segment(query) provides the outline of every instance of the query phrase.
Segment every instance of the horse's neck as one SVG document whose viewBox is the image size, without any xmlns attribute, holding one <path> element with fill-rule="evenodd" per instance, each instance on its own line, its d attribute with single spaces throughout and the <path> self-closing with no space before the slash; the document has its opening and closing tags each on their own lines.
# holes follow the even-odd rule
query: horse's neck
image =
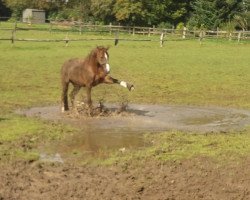
<svg viewBox="0 0 250 200">
<path fill-rule="evenodd" d="M 93 64 L 97 63 L 96 55 L 95 52 L 91 52 L 87 57 L 87 59 L 85 60 L 89 61 L 87 62 Z"/>
<path fill-rule="evenodd" d="M 87 65 L 91 67 L 93 71 L 97 70 L 97 72 L 100 67 L 101 69 L 101 66 L 98 62 L 96 58 L 96 56 L 92 51 L 85 60 L 87 64 Z"/>
</svg>

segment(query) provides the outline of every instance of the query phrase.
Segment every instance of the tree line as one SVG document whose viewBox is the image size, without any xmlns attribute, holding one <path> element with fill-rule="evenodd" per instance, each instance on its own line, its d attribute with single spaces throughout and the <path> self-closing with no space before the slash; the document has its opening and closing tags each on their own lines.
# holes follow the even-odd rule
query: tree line
<svg viewBox="0 0 250 200">
<path fill-rule="evenodd" d="M 225 26 L 229 28 L 248 29 L 250 25 L 250 11 L 249 13 L 250 0 L 168 0 L 0 0 L 0 16 L 11 15 L 11 19 L 20 19 L 22 15 L 22 11 L 27 8 L 41 9 L 46 10 L 47 18 L 51 20 L 70 20 L 96 23 L 101 24 L 109 24 L 109 23 L 125 25 L 152 26 L 167 28 L 182 26 L 210 29 L 215 29 L 218 27 Z"/>
</svg>

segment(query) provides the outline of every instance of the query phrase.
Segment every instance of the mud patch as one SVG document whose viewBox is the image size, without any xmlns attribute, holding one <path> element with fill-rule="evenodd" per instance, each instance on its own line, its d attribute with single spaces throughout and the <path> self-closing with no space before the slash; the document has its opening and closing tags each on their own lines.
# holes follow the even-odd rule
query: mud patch
<svg viewBox="0 0 250 200">
<path fill-rule="evenodd" d="M 160 199 L 174 199 L 191 200 L 195 199 L 214 200 L 230 200 L 235 199 L 250 200 L 250 170 L 249 166 L 250 162 L 250 157 L 246 158 L 239 162 L 231 162 L 223 166 L 219 165 L 211 159 L 201 157 L 175 162 L 161 163 L 154 160 L 143 161 L 135 160 L 127 164 L 109 167 L 98 167 L 78 166 L 70 164 L 44 164 L 38 163 L 30 164 L 21 162 L 4 165 L 0 165 L 0 199 L 16 199 L 20 200 L 35 199 L 57 200 L 80 199 L 89 199 L 93 200 L 102 199 L 141 199 L 145 200 Z"/>
<path fill-rule="evenodd" d="M 113 132 L 117 133 L 124 132 L 129 133 L 153 132 L 171 130 L 178 130 L 190 132 L 208 133 L 211 132 L 226 132 L 234 130 L 240 130 L 250 123 L 250 111 L 246 110 L 229 109 L 225 108 L 205 107 L 183 106 L 146 105 L 130 104 L 126 110 L 126 114 L 116 115 L 110 114 L 107 118 L 106 116 L 86 117 L 73 117 L 68 114 L 61 113 L 59 106 L 41 107 L 37 107 L 17 112 L 30 117 L 38 117 L 43 119 L 66 123 L 81 128 L 86 131 L 93 132 L 107 132 L 111 134 Z M 109 111 L 115 111 L 119 109 L 118 105 L 107 104 L 106 106 Z"/>
<path fill-rule="evenodd" d="M 17 112 L 23 114 L 29 117 L 38 117 L 47 120 L 52 120 L 56 122 L 69 124 L 79 128 L 80 132 L 76 134 L 69 135 L 65 140 L 49 146 L 43 149 L 50 149 L 51 153 L 50 157 L 58 153 L 64 157 L 65 155 L 82 153 L 104 155 L 106 150 L 126 151 L 126 150 L 144 147 L 150 145 L 144 142 L 143 134 L 171 130 L 177 130 L 189 132 L 204 133 L 238 131 L 250 124 L 250 111 L 242 110 L 221 108 L 185 106 L 144 105 L 132 104 L 127 107 L 126 112 L 116 112 L 120 109 L 120 105 L 105 104 L 107 115 L 96 115 L 93 117 L 86 117 L 86 115 L 72 115 L 72 113 L 60 113 L 60 106 L 39 107 L 31 108 L 27 110 Z M 48 152 L 41 151 L 46 155 Z"/>
<path fill-rule="evenodd" d="M 76 102 L 77 104 L 75 108 L 76 109 L 69 109 L 71 110 L 64 113 L 64 114 L 72 118 L 76 118 L 80 119 L 81 118 L 98 117 L 109 117 L 114 116 L 112 117 L 121 116 L 130 116 L 134 114 L 131 112 L 127 112 L 128 106 L 128 102 L 123 102 L 118 106 L 115 108 L 107 107 L 102 103 L 104 102 L 100 101 L 99 104 L 93 106 L 91 110 L 85 103 L 81 102 Z"/>
</svg>

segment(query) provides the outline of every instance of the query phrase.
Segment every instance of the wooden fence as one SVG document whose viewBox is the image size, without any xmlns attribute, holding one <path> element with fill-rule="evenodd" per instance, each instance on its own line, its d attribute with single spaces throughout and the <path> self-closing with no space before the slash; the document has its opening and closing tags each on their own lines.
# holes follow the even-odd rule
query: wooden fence
<svg viewBox="0 0 250 200">
<path fill-rule="evenodd" d="M 58 21 L 52 21 L 48 24 L 40 27 L 31 27 L 23 26 L 28 24 L 19 23 L 15 22 L 13 27 L 4 27 L 6 28 L 0 26 L 0 30 L 7 30 L 11 32 L 10 37 L 5 38 L 1 38 L 0 34 L 0 40 L 9 40 L 13 45 L 15 41 L 49 42 L 59 42 L 64 41 L 67 46 L 69 42 L 79 41 L 96 40 L 114 40 L 115 44 L 118 44 L 118 41 L 154 41 L 160 42 L 160 46 L 163 46 L 164 41 L 178 40 L 197 39 L 202 43 L 205 38 L 236 40 L 239 42 L 242 40 L 249 40 L 250 36 L 250 31 L 227 31 L 218 29 L 214 31 L 208 30 L 189 30 L 185 27 L 182 29 L 168 29 L 152 27 L 123 26 L 110 24 L 108 25 L 96 25 L 86 24 L 78 22 Z M 53 33 L 59 32 L 74 33 L 81 35 L 92 32 L 97 33 L 101 33 L 109 35 L 114 35 L 114 37 L 100 38 L 84 38 L 84 36 L 78 39 L 70 39 L 66 36 L 62 39 L 42 39 L 16 38 L 16 31 L 28 31 L 26 30 L 47 31 Z M 143 39 L 134 38 L 135 35 L 140 35 L 147 36 L 147 39 L 143 38 Z M 120 34 L 127 35 L 127 38 L 119 38 Z"/>
</svg>

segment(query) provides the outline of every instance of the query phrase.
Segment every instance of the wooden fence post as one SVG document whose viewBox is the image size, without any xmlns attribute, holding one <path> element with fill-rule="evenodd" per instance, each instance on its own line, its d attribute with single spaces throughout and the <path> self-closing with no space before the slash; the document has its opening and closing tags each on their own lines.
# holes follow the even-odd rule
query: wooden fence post
<svg viewBox="0 0 250 200">
<path fill-rule="evenodd" d="M 185 39 L 186 38 L 186 34 L 187 28 L 185 27 L 184 26 L 183 31 L 182 39 Z"/>
<path fill-rule="evenodd" d="M 160 47 L 163 47 L 164 39 L 164 33 L 162 32 L 160 36 Z"/>
<path fill-rule="evenodd" d="M 232 33 L 233 32 L 229 31 L 229 41 L 233 40 L 232 39 Z"/>
<path fill-rule="evenodd" d="M 52 27 L 53 25 L 50 21 L 50 27 L 49 29 L 50 35 L 52 31 Z"/>
<path fill-rule="evenodd" d="M 16 33 L 17 27 L 17 20 L 14 25 L 14 30 Z"/>
<path fill-rule="evenodd" d="M 118 32 L 120 32 L 121 26 L 119 22 L 118 27 Z"/>
<path fill-rule="evenodd" d="M 65 47 L 68 47 L 69 41 L 68 32 L 65 38 L 65 43 L 66 41 Z"/>
<path fill-rule="evenodd" d="M 238 37 L 238 44 L 240 42 L 241 38 L 241 30 L 238 34 L 237 39 Z"/>
<path fill-rule="evenodd" d="M 109 32 L 111 36 L 112 33 L 112 23 L 110 23 L 109 26 Z"/>
<path fill-rule="evenodd" d="M 195 39 L 196 36 L 196 28 L 194 26 L 193 31 L 193 35 Z"/>
<path fill-rule="evenodd" d="M 205 31 L 204 30 L 200 30 L 199 36 L 199 40 L 200 44 L 201 45 L 205 35 Z"/>
<path fill-rule="evenodd" d="M 175 28 L 176 27 L 172 26 L 171 34 L 174 35 L 175 29 Z"/>
<path fill-rule="evenodd" d="M 216 33 L 217 41 L 219 38 L 219 27 L 217 27 Z"/>
<path fill-rule="evenodd" d="M 15 30 L 12 30 L 11 41 L 12 45 L 14 45 L 15 39 Z"/>
<path fill-rule="evenodd" d="M 119 32 L 117 31 L 115 35 L 115 46 L 117 46 L 119 41 Z"/>
<path fill-rule="evenodd" d="M 82 23 L 80 21 L 79 30 L 79 34 L 82 35 Z"/>
<path fill-rule="evenodd" d="M 12 31 L 11 38 L 11 42 L 13 46 L 15 41 L 15 36 L 17 28 L 17 20 L 14 25 L 14 29 Z"/>
</svg>

